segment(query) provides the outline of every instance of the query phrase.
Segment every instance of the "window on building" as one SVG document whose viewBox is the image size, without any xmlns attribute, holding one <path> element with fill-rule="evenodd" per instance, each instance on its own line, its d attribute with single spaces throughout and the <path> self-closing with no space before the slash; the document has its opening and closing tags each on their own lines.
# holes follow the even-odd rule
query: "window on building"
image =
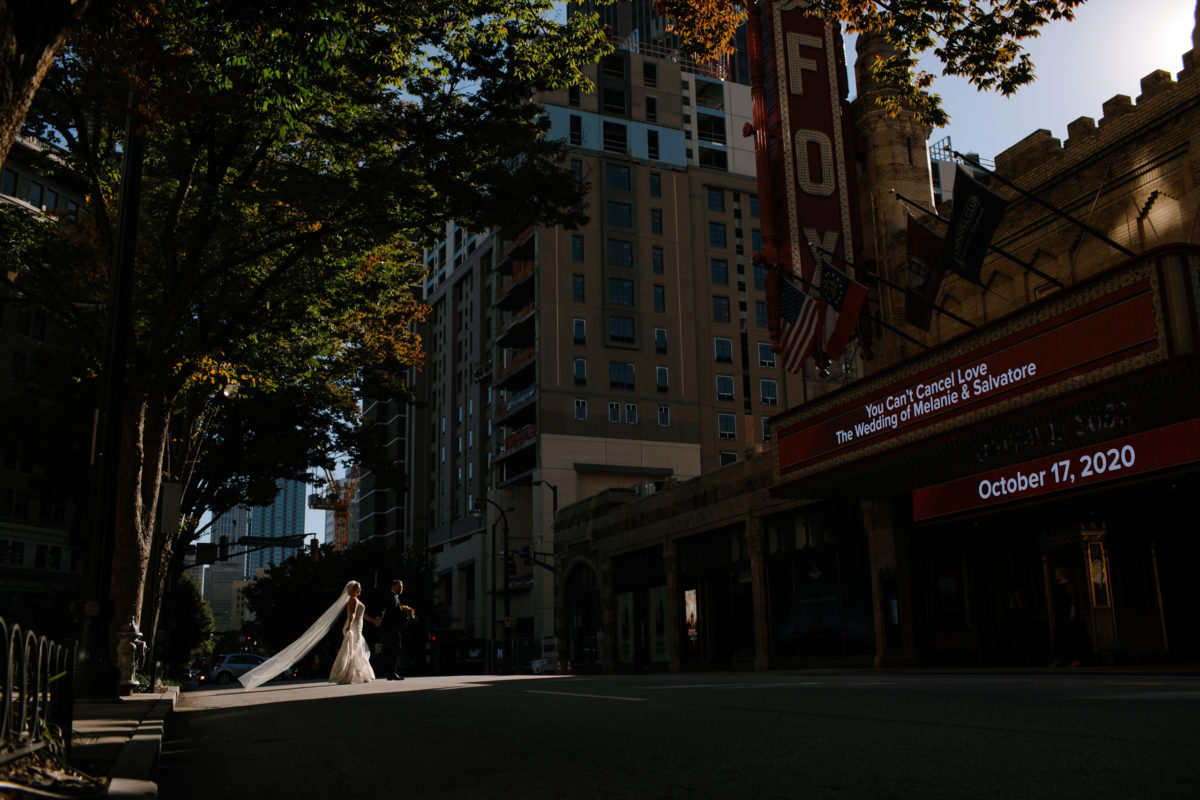
<svg viewBox="0 0 1200 800">
<path fill-rule="evenodd" d="M 709 246 L 716 248 L 725 248 L 727 245 L 726 226 L 722 223 L 708 222 L 709 240 Z"/>
<path fill-rule="evenodd" d="M 634 330 L 634 319 L 629 317 L 613 316 L 609 320 L 609 338 L 610 342 L 623 344 L 631 344 L 635 342 Z"/>
<path fill-rule="evenodd" d="M 603 149 L 607 152 L 623 154 L 627 153 L 627 129 L 625 125 L 608 122 L 603 122 Z"/>
<path fill-rule="evenodd" d="M 721 337 L 714 337 L 714 357 L 716 362 L 721 363 L 733 363 L 733 358 L 732 339 Z"/>
<path fill-rule="evenodd" d="M 647 158 L 653 160 L 658 160 L 660 157 L 659 132 L 655 130 L 647 130 Z"/>
<path fill-rule="evenodd" d="M 610 362 L 610 388 L 617 389 L 626 389 L 630 390 L 634 389 L 634 364 L 630 362 Z"/>
<path fill-rule="evenodd" d="M 619 53 L 603 57 L 600 64 L 602 74 L 610 77 L 621 78 L 625 78 L 625 61 L 623 56 Z"/>
<path fill-rule="evenodd" d="M 579 318 L 575 318 L 573 321 L 573 336 L 574 344 L 581 345 L 586 343 L 586 320 Z"/>
<path fill-rule="evenodd" d="M 728 285 L 729 281 L 728 272 L 728 264 L 726 260 L 722 259 L 710 259 L 710 267 L 711 279 L 714 284 L 721 285 Z"/>
<path fill-rule="evenodd" d="M 663 231 L 663 213 L 661 209 L 652 208 L 650 212 L 650 221 L 651 233 L 657 235 L 662 235 Z"/>
<path fill-rule="evenodd" d="M 569 122 L 569 144 L 579 146 L 583 144 L 582 139 L 582 118 L 578 115 L 570 115 Z"/>
<path fill-rule="evenodd" d="M 767 442 L 771 441 L 770 421 L 770 417 L 765 416 L 761 418 L 762 440 L 763 442 Z"/>
<path fill-rule="evenodd" d="M 611 239 L 608 242 L 609 264 L 615 266 L 633 267 L 633 242 Z"/>
<path fill-rule="evenodd" d="M 726 151 L 710 147 L 702 146 L 698 148 L 698 161 L 700 166 L 724 171 L 728 169 L 728 157 Z"/>
<path fill-rule="evenodd" d="M 755 314 L 756 324 L 761 327 L 768 327 L 767 310 L 767 305 L 765 301 L 755 301 Z"/>
<path fill-rule="evenodd" d="M 42 208 L 44 201 L 44 188 L 42 184 L 31 180 L 28 195 L 28 202 L 35 208 Z"/>
<path fill-rule="evenodd" d="M 608 279 L 609 295 L 609 302 L 612 305 L 623 306 L 634 306 L 634 281 L 614 278 Z"/>
<path fill-rule="evenodd" d="M 657 122 L 657 99 L 648 95 L 645 99 L 646 120 L 649 122 Z"/>
<path fill-rule="evenodd" d="M 638 405 L 635 403 L 626 403 L 625 408 L 626 422 L 629 424 L 636 424 L 638 421 Z"/>
<path fill-rule="evenodd" d="M 765 290 L 766 276 L 766 270 L 763 266 L 753 266 L 753 285 L 756 290 Z"/>
<path fill-rule="evenodd" d="M 572 235 L 571 240 L 571 245 L 572 261 L 576 263 L 582 263 L 584 260 L 584 240 L 582 235 Z"/>
<path fill-rule="evenodd" d="M 762 252 L 764 245 L 760 230 L 756 229 L 751 229 L 752 248 L 752 252 Z"/>
<path fill-rule="evenodd" d="M 647 87 L 658 87 L 658 76 L 657 63 L 647 60 L 643 62 L 643 85 Z"/>
<path fill-rule="evenodd" d="M 732 375 L 716 375 L 716 386 L 717 398 L 720 400 L 734 400 L 734 380 Z"/>
<path fill-rule="evenodd" d="M 623 86 L 607 85 L 601 87 L 601 108 L 604 113 L 622 116 L 627 116 L 628 112 L 627 94 Z"/>
<path fill-rule="evenodd" d="M 724 145 L 726 141 L 725 120 L 723 116 L 699 113 L 696 120 L 696 129 L 697 139 L 701 141 Z M 723 210 L 723 208 L 713 210 Z"/>
<path fill-rule="evenodd" d="M 607 164 L 605 169 L 606 177 L 606 184 L 607 188 L 619 190 L 630 190 L 631 186 L 631 171 L 629 166 L 617 164 Z"/>
<path fill-rule="evenodd" d="M 577 385 L 586 385 L 587 377 L 586 359 L 582 358 L 576 358 L 574 361 L 574 380 Z"/>
<path fill-rule="evenodd" d="M 632 228 L 632 206 L 627 203 L 608 201 L 607 206 L 608 224 L 613 227 L 628 228 Z"/>
<path fill-rule="evenodd" d="M 726 466 L 737 462 L 737 453 L 732 451 L 721 451 L 719 454 L 719 465 L 722 467 Z"/>
<path fill-rule="evenodd" d="M 731 320 L 730 311 L 730 299 L 726 296 L 712 296 L 713 316 L 714 322 L 728 322 Z"/>
<path fill-rule="evenodd" d="M 723 212 L 725 209 L 725 194 L 723 190 L 718 188 L 707 187 L 706 191 L 707 195 L 707 206 L 709 211 Z"/>
<path fill-rule="evenodd" d="M 654 284 L 653 289 L 653 299 L 654 311 L 659 312 L 665 312 L 665 285 Z"/>
<path fill-rule="evenodd" d="M 5 167 L 2 171 L 2 182 L 0 182 L 0 192 L 8 196 L 16 197 L 18 176 L 14 170 Z"/>
<path fill-rule="evenodd" d="M 608 404 L 608 421 L 611 423 L 619 423 L 621 420 L 621 404 L 618 402 L 610 402 Z"/>
<path fill-rule="evenodd" d="M 669 406 L 663 405 L 659 405 L 657 411 L 657 422 L 660 427 L 668 427 L 670 424 L 670 415 Z"/>
<path fill-rule="evenodd" d="M 656 369 L 656 386 L 658 392 L 665 393 L 669 391 L 669 371 L 667 366 L 658 366 Z"/>
<path fill-rule="evenodd" d="M 750 218 L 759 218 L 760 214 L 759 209 L 759 198 L 755 193 L 748 196 L 749 206 Z"/>
<path fill-rule="evenodd" d="M 719 439 L 726 440 L 732 440 L 736 438 L 736 418 L 734 414 L 722 413 L 717 415 L 718 419 L 718 431 Z"/>
<path fill-rule="evenodd" d="M 585 278 L 583 274 L 572 274 L 572 300 L 576 303 L 583 303 L 585 300 Z"/>
<path fill-rule="evenodd" d="M 661 189 L 661 175 L 652 171 L 649 175 L 649 189 L 651 198 L 659 198 L 662 196 Z"/>
<path fill-rule="evenodd" d="M 44 206 L 47 211 L 54 211 L 58 206 L 58 192 L 48 189 L 45 191 L 44 202 Z"/>
<path fill-rule="evenodd" d="M 656 246 L 651 248 L 652 264 L 652 270 L 654 273 L 661 274 L 664 272 L 664 251 L 662 247 Z"/>
<path fill-rule="evenodd" d="M 579 86 L 570 86 L 568 90 L 568 102 L 570 107 L 579 107 L 581 102 L 581 91 Z"/>
<path fill-rule="evenodd" d="M 770 343 L 761 342 L 757 344 L 759 367 L 774 368 L 776 365 L 776 356 L 772 348 Z"/>
<path fill-rule="evenodd" d="M 654 328 L 654 336 L 656 353 L 667 353 L 667 332 L 665 328 Z"/>
<path fill-rule="evenodd" d="M 778 397 L 777 382 L 772 379 L 764 379 L 760 381 L 760 396 L 761 402 L 765 405 L 778 405 Z"/>
<path fill-rule="evenodd" d="M 585 421 L 587 418 L 587 399 L 575 399 L 574 404 L 574 420 Z"/>
</svg>

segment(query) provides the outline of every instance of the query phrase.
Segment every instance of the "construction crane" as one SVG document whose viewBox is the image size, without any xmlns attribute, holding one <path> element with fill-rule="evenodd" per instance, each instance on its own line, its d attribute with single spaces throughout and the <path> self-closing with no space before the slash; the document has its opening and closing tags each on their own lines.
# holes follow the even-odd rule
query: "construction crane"
<svg viewBox="0 0 1200 800">
<path fill-rule="evenodd" d="M 347 550 L 350 508 L 356 493 L 360 475 L 359 467 L 355 466 L 348 471 L 344 479 L 336 479 L 330 469 L 325 468 L 326 482 L 323 493 L 310 495 L 308 504 L 310 508 L 332 511 L 334 518 L 334 526 L 333 547 L 335 551 Z"/>
</svg>

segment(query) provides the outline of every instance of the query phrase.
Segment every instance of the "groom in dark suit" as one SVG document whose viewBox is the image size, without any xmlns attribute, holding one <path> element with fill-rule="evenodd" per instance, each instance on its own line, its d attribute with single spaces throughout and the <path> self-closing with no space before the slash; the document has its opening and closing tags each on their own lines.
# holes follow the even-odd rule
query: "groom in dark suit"
<svg viewBox="0 0 1200 800">
<path fill-rule="evenodd" d="M 407 622 L 402 606 L 400 597 L 403 592 L 404 584 L 400 579 L 394 579 L 391 585 L 391 598 L 386 602 L 379 616 L 373 621 L 379 627 L 382 650 L 379 661 L 380 668 L 388 680 L 404 680 L 403 669 L 402 632 Z"/>
</svg>

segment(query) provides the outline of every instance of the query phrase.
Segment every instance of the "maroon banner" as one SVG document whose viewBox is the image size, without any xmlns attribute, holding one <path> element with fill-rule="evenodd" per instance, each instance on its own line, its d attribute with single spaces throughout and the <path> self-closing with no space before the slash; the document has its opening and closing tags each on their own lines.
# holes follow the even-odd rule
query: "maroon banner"
<svg viewBox="0 0 1200 800">
<path fill-rule="evenodd" d="M 841 107 L 845 92 L 843 81 L 845 66 L 838 32 L 808 12 L 808 2 L 786 1 L 769 4 L 771 19 L 771 47 L 777 84 L 787 217 L 785 230 L 790 232 L 791 265 L 783 265 L 812 283 L 821 259 L 809 243 L 831 251 L 836 258 L 852 262 L 848 170 Z"/>
<path fill-rule="evenodd" d="M 914 521 L 919 521 L 1093 485 L 1200 461 L 1200 418 L 1005 468 L 982 473 L 914 491 L 912 496 Z"/>
<path fill-rule="evenodd" d="M 882 390 L 861 402 L 842 406 L 780 432 L 777 449 L 781 474 L 835 453 L 840 454 L 893 435 L 902 430 L 916 428 L 1055 383 L 1157 348 L 1157 330 L 1149 280 L 1145 279 L 1106 296 Z"/>
</svg>

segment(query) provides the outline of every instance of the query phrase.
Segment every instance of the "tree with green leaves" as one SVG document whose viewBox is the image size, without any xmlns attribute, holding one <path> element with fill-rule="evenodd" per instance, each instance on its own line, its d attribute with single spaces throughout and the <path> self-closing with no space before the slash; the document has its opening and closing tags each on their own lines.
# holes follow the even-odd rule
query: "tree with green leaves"
<svg viewBox="0 0 1200 800">
<path fill-rule="evenodd" d="M 548 140 L 535 91 L 580 81 L 580 68 L 607 50 L 593 16 L 552 23 L 544 0 L 477 0 L 450 5 L 423 0 L 260 0 L 255 3 L 112 1 L 103 15 L 89 15 L 50 70 L 25 121 L 25 133 L 57 145 L 37 167 L 82 183 L 86 211 L 54 235 L 39 225 L 19 253 L 7 253 L 0 291 L 13 300 L 45 309 L 64 332 L 56 365 L 86 398 L 102 368 L 100 357 L 120 193 L 127 104 L 132 89 L 145 147 L 128 358 L 112 573 L 113 625 L 152 625 L 154 611 L 143 607 L 155 555 L 168 562 L 178 542 L 153 538 L 163 475 L 185 482 L 185 504 L 223 504 L 267 479 L 258 469 L 278 472 L 310 466 L 290 459 L 356 451 L 357 403 L 366 389 L 402 395 L 421 348 L 412 326 L 424 311 L 410 288 L 425 279 L 420 250 L 451 217 L 476 230 L 541 222 L 570 225 L 578 222 L 583 188 L 561 161 L 562 145 Z M 306 439 L 282 458 L 245 452 L 295 433 Z M 90 419 L 92 402 L 75 407 L 74 420 Z"/>
<path fill-rule="evenodd" d="M 214 629 L 214 619 L 210 608 L 200 595 L 198 588 L 190 576 L 185 573 L 179 576 L 168 599 L 168 610 L 164 627 L 167 632 L 165 655 L 169 667 L 177 669 L 199 660 L 207 659 L 212 653 L 212 636 Z"/>
</svg>

